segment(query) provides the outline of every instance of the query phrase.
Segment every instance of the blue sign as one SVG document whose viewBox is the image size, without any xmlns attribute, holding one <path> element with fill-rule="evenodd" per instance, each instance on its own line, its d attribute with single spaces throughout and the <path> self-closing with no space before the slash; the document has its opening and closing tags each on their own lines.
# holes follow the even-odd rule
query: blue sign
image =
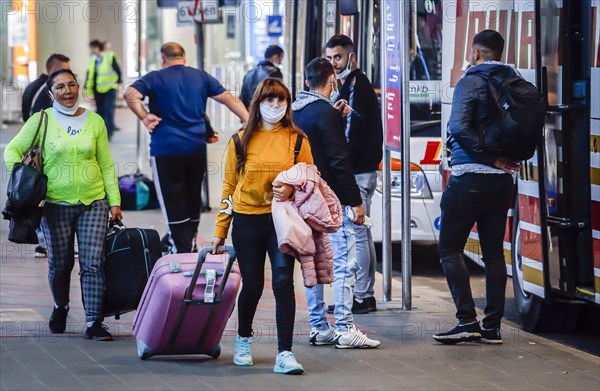
<svg viewBox="0 0 600 391">
<path fill-rule="evenodd" d="M 267 32 L 269 37 L 281 37 L 283 33 L 283 19 L 281 15 L 269 15 L 268 18 Z"/>
<path fill-rule="evenodd" d="M 267 48 L 271 43 L 272 39 L 267 34 L 267 30 L 268 22 L 261 12 L 262 3 L 258 3 L 254 0 L 248 0 L 247 10 L 245 11 L 248 19 L 247 30 L 249 46 L 249 53 L 252 58 L 252 61 L 259 61 L 264 58 L 264 54 Z"/>
<path fill-rule="evenodd" d="M 440 230 L 441 222 L 441 217 L 442 216 L 438 217 L 434 220 L 434 226 L 438 231 Z"/>
</svg>

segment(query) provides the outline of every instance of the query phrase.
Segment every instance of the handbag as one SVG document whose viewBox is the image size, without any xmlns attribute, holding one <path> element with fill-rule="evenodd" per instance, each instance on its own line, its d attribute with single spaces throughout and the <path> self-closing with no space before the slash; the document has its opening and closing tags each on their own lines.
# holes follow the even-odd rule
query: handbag
<svg viewBox="0 0 600 391">
<path fill-rule="evenodd" d="M 43 167 L 43 151 L 45 143 L 46 136 L 48 124 L 48 115 L 44 110 L 40 110 L 40 119 L 36 131 L 29 148 L 25 154 L 22 159 L 22 164 L 33 167 L 41 172 Z M 39 146 L 34 145 L 42 126 L 43 123 L 44 129 L 43 127 L 41 142 Z"/>
<path fill-rule="evenodd" d="M 7 188 L 7 199 L 5 207 L 2 213 L 5 219 L 10 220 L 8 239 L 13 242 L 37 244 L 37 238 L 34 231 L 39 227 L 43 213 L 44 200 L 46 195 L 48 178 L 43 172 L 43 153 L 48 123 L 48 115 L 42 110 L 36 131 L 29 148 L 23 157 L 21 163 L 15 163 L 12 169 Z M 41 130 L 42 131 L 40 145 L 35 145 Z"/>
</svg>

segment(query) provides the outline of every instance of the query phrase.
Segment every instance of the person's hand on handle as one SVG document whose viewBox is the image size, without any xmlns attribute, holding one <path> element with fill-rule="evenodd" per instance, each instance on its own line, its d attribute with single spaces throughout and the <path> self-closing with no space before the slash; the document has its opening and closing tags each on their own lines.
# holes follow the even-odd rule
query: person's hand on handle
<svg viewBox="0 0 600 391">
<path fill-rule="evenodd" d="M 110 222 L 114 222 L 118 220 L 121 221 L 123 218 L 122 212 L 120 206 L 114 206 L 110 208 L 111 217 L 110 218 Z"/>
<path fill-rule="evenodd" d="M 275 200 L 280 201 L 286 201 L 290 199 L 294 191 L 294 187 L 292 185 L 286 184 L 281 184 L 283 185 L 273 187 L 273 195 Z"/>
<path fill-rule="evenodd" d="M 222 248 L 222 245 L 223 247 L 225 243 L 225 239 L 223 238 L 214 237 L 212 244 L 213 248 L 213 250 L 212 254 L 223 254 L 224 252 Z"/>
</svg>

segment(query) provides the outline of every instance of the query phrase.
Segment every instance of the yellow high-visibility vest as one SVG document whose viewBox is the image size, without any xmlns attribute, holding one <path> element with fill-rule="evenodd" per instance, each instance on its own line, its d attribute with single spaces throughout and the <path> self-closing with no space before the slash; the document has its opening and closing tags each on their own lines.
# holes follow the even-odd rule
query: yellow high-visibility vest
<svg viewBox="0 0 600 391">
<path fill-rule="evenodd" d="M 117 88 L 118 75 L 112 66 L 115 53 L 111 51 L 103 53 L 102 60 L 97 69 L 98 74 L 96 80 L 95 90 L 100 93 L 104 93 Z M 92 55 L 90 58 L 88 72 L 87 76 L 86 91 L 88 95 L 93 95 L 94 91 L 94 80 L 95 76 L 94 72 L 96 68 L 96 55 Z"/>
</svg>

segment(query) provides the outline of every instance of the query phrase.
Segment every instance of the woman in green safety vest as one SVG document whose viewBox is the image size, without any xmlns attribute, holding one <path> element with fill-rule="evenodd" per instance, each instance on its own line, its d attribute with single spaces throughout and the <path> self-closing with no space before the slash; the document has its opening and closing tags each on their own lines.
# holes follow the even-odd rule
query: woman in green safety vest
<svg viewBox="0 0 600 391">
<path fill-rule="evenodd" d="M 92 40 L 89 45 L 92 53 L 89 62 L 86 81 L 86 96 L 91 97 L 93 94 L 96 105 L 96 111 L 104 120 L 106 125 L 109 141 L 116 127 L 114 123 L 114 113 L 117 89 L 119 83 L 121 83 L 121 72 L 114 51 L 104 50 L 104 44 L 98 40 Z"/>
</svg>

